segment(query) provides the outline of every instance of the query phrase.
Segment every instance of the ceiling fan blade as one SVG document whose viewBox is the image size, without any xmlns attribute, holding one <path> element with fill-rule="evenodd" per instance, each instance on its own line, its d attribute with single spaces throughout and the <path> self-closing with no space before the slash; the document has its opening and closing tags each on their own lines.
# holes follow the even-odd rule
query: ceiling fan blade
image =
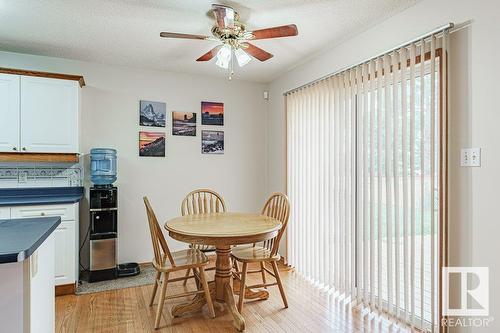
<svg viewBox="0 0 500 333">
<path fill-rule="evenodd" d="M 223 45 L 218 45 L 212 49 L 197 59 L 196 61 L 208 61 L 212 59 L 215 56 L 222 46 Z"/>
<path fill-rule="evenodd" d="M 195 39 L 204 40 L 210 37 L 207 36 L 191 34 L 175 33 L 165 32 L 161 32 L 160 35 L 161 37 L 168 38 L 174 38 L 191 39 Z"/>
<path fill-rule="evenodd" d="M 214 14 L 217 24 L 220 30 L 221 29 L 230 28 L 230 29 L 234 28 L 234 24 L 235 14 L 236 16 L 234 9 L 230 7 L 216 4 L 212 4 L 212 10 Z"/>
<path fill-rule="evenodd" d="M 287 25 L 270 28 L 262 29 L 254 31 L 252 33 L 254 37 L 253 39 L 268 39 L 272 38 L 285 37 L 294 36 L 298 35 L 298 30 L 295 24 L 289 24 L 291 25 Z"/>
<path fill-rule="evenodd" d="M 244 50 L 249 54 L 255 58 L 261 61 L 265 61 L 273 57 L 273 55 L 254 45 L 249 43 L 244 43 L 243 45 L 247 46 Z"/>
</svg>

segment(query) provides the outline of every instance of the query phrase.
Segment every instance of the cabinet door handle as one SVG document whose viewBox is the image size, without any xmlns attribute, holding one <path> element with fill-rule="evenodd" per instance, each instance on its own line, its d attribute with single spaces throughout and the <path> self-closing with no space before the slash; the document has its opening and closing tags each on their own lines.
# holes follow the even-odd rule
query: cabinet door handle
<svg viewBox="0 0 500 333">
<path fill-rule="evenodd" d="M 26 147 L 22 147 L 22 150 L 25 151 L 27 150 Z"/>
<path fill-rule="evenodd" d="M 17 147 L 13 147 L 12 149 L 13 151 L 17 151 Z"/>
<path fill-rule="evenodd" d="M 43 212 L 39 215 L 43 216 L 47 215 Z"/>
</svg>

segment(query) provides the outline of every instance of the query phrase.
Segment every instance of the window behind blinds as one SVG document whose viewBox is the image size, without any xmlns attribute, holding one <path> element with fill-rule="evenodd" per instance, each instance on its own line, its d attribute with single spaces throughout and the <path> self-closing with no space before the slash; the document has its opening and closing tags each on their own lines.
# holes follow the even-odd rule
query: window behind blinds
<svg viewBox="0 0 500 333">
<path fill-rule="evenodd" d="M 289 227 L 287 260 L 302 275 L 319 286 L 336 290 L 344 300 L 360 302 L 369 309 L 386 313 L 413 326 L 436 330 L 439 316 L 438 293 L 445 239 L 446 215 L 446 104 L 446 32 L 409 45 L 286 95 L 287 117 L 287 181 L 288 194 L 293 207 Z"/>
</svg>

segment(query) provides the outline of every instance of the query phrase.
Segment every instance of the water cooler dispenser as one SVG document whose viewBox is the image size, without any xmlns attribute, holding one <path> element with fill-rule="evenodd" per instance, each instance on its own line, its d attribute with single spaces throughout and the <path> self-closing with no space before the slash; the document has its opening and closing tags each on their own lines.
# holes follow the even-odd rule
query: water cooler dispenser
<svg viewBox="0 0 500 333">
<path fill-rule="evenodd" d="M 104 187 L 104 185 L 96 185 L 90 189 L 90 268 L 89 281 L 92 282 L 104 280 L 113 279 L 117 277 L 117 224 L 118 218 L 117 195 L 117 188 L 112 186 Z"/>
<path fill-rule="evenodd" d="M 89 189 L 90 211 L 90 265 L 89 282 L 93 282 L 112 279 L 123 276 L 130 276 L 139 274 L 139 267 L 136 263 L 132 263 L 117 265 L 118 218 L 118 188 L 112 185 L 117 180 L 116 163 L 116 150 L 105 148 L 96 148 L 91 150 L 91 180 L 95 185 Z"/>
</svg>

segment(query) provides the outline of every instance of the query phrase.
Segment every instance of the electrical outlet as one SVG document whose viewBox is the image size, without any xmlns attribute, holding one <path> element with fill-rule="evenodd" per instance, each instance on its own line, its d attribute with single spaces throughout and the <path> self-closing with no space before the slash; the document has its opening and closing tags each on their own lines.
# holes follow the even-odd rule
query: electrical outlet
<svg viewBox="0 0 500 333">
<path fill-rule="evenodd" d="M 480 167 L 481 165 L 481 149 L 479 148 L 472 148 L 471 151 L 471 166 L 474 167 Z"/>
<path fill-rule="evenodd" d="M 480 167 L 481 165 L 481 149 L 479 148 L 462 148 L 461 151 L 461 166 L 464 167 Z"/>
<path fill-rule="evenodd" d="M 27 183 L 28 181 L 28 172 L 26 171 L 21 171 L 23 172 L 19 172 L 18 178 L 18 182 L 21 183 Z"/>
</svg>

